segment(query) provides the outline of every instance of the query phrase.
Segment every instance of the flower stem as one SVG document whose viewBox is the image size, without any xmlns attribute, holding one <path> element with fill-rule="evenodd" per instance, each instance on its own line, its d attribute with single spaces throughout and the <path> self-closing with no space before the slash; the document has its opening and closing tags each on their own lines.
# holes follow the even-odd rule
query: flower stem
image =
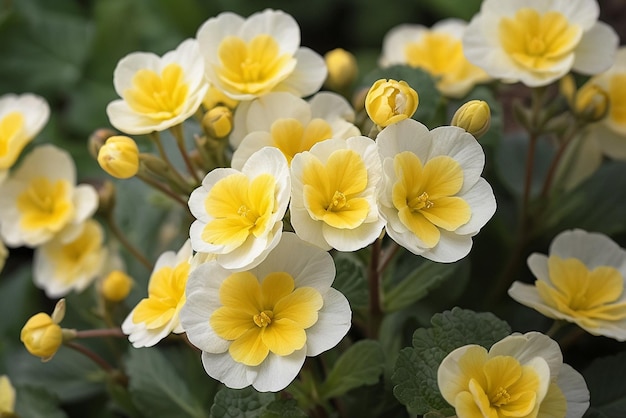
<svg viewBox="0 0 626 418">
<path fill-rule="evenodd" d="M 184 136 L 183 131 L 183 127 L 181 123 L 170 128 L 171 133 L 175 137 L 177 145 L 186 166 L 189 173 L 193 178 L 198 185 L 201 181 L 196 169 L 190 159 L 186 149 Z"/>
<path fill-rule="evenodd" d="M 113 234 L 128 251 L 142 264 L 150 271 L 152 271 L 154 267 L 152 263 L 128 240 L 126 236 L 123 232 L 119 227 L 114 218 L 112 212 L 108 212 L 105 216 L 105 220 L 110 230 Z"/>
<path fill-rule="evenodd" d="M 113 373 L 115 370 L 109 363 L 100 356 L 91 350 L 84 346 L 73 342 L 68 342 L 64 343 L 67 347 L 74 349 L 89 358 L 95 363 L 108 373 Z"/>
<path fill-rule="evenodd" d="M 380 273 L 379 268 L 382 243 L 382 239 L 378 238 L 374 242 L 372 246 L 369 266 L 368 271 L 369 299 L 369 318 L 368 331 L 370 338 L 377 338 L 379 328 L 382 318 L 382 314 L 380 298 Z"/>
<path fill-rule="evenodd" d="M 161 141 L 160 136 L 158 132 L 152 132 L 150 136 L 157 148 L 162 160 L 166 163 L 170 170 L 172 174 L 173 178 L 171 178 L 175 183 L 182 190 L 189 191 L 190 187 L 188 183 L 172 163 L 167 154 L 165 150 Z"/>
<path fill-rule="evenodd" d="M 175 193 L 165 185 L 149 177 L 139 173 L 134 176 L 138 178 L 152 187 L 160 191 L 183 206 L 188 209 L 188 205 L 179 195 Z"/>
<path fill-rule="evenodd" d="M 110 328 L 106 329 L 97 329 L 77 331 L 75 335 L 76 338 L 91 338 L 110 337 L 125 338 L 126 336 L 120 328 Z"/>
</svg>

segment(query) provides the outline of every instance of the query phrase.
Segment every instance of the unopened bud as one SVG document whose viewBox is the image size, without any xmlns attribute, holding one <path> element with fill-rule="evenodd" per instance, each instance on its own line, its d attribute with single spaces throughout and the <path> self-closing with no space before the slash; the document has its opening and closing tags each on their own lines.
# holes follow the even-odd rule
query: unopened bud
<svg viewBox="0 0 626 418">
<path fill-rule="evenodd" d="M 365 108 L 371 120 L 381 128 L 408 118 L 412 117 L 418 107 L 419 99 L 417 92 L 408 85 L 405 81 L 401 81 L 380 79 L 374 83 L 369 90 L 365 99 Z"/>
<path fill-rule="evenodd" d="M 574 105 L 574 111 L 576 115 L 590 122 L 595 122 L 604 118 L 608 112 L 610 99 L 609 95 L 606 91 L 596 84 L 591 83 L 587 83 L 580 88 L 575 96 Z"/>
<path fill-rule="evenodd" d="M 223 138 L 230 134 L 233 125 L 232 112 L 227 106 L 218 106 L 209 110 L 203 117 L 202 124 L 208 135 L 214 138 Z"/>
<path fill-rule="evenodd" d="M 358 74 L 358 68 L 356 59 L 353 54 L 341 48 L 336 48 L 326 53 L 324 57 L 326 65 L 328 70 L 328 74 L 324 85 L 331 90 L 340 91 L 350 86 L 355 80 Z"/>
<path fill-rule="evenodd" d="M 41 312 L 31 317 L 26 323 L 22 329 L 20 334 L 20 338 L 28 351 L 33 355 L 40 357 L 45 361 L 49 360 L 57 351 L 63 342 L 62 329 L 48 314 Z"/>
<path fill-rule="evenodd" d="M 491 119 L 490 107 L 485 101 L 477 100 L 471 100 L 462 105 L 455 113 L 450 125 L 459 127 L 471 134 L 477 139 L 484 135 L 489 130 Z"/>
<path fill-rule="evenodd" d="M 122 271 L 118 270 L 113 270 L 106 276 L 101 285 L 101 294 L 107 301 L 118 302 L 124 300 L 128 295 L 132 287 L 133 282 L 132 278 Z"/>
<path fill-rule="evenodd" d="M 121 179 L 126 179 L 134 176 L 138 172 L 139 166 L 139 151 L 136 143 L 132 138 L 125 136 L 114 136 L 107 139 L 105 143 L 99 150 L 97 160 L 102 169 L 112 176 Z"/>
</svg>

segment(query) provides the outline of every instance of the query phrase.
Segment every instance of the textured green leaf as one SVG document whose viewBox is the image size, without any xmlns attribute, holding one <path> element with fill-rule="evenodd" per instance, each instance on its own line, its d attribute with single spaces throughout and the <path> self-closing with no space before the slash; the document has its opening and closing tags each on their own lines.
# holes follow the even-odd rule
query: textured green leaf
<svg viewBox="0 0 626 418">
<path fill-rule="evenodd" d="M 472 311 L 455 308 L 451 311 L 435 314 L 431 320 L 433 327 L 417 329 L 413 336 L 413 347 L 403 349 L 400 353 L 391 379 L 394 384 L 394 394 L 400 402 L 406 406 L 412 413 L 423 414 L 433 411 L 437 411 L 445 415 L 454 412 L 440 394 L 437 383 L 437 371 L 440 364 L 447 354 L 461 346 L 469 344 L 478 344 L 487 348 L 506 336 L 510 334 L 511 330 L 508 324 L 491 313 L 476 313 Z"/>
<path fill-rule="evenodd" d="M 367 305 L 368 301 L 367 282 L 365 272 L 365 267 L 355 253 L 337 253 L 334 258 L 336 269 L 336 278 L 332 286 L 345 295 L 354 311 Z"/>
<path fill-rule="evenodd" d="M 251 387 L 240 389 L 232 389 L 224 387 L 217 392 L 210 413 L 210 418 L 254 418 L 260 416 L 267 406 L 275 400 L 275 395 L 271 393 L 259 393 Z"/>
<path fill-rule="evenodd" d="M 297 403 L 294 399 L 279 399 L 281 400 L 276 400 L 267 405 L 264 412 L 259 416 L 262 418 L 296 418 L 307 417 L 307 414 L 305 412 L 298 408 Z"/>
<path fill-rule="evenodd" d="M 68 416 L 59 407 L 59 399 L 52 393 L 41 387 L 21 386 L 16 386 L 16 394 L 15 411 L 19 417 L 30 418 L 65 418 Z"/>
<path fill-rule="evenodd" d="M 193 398 L 187 385 L 187 381 L 181 378 L 170 362 L 155 348 L 146 348 L 142 349 L 131 349 L 129 358 L 127 362 L 127 371 L 129 378 L 129 388 L 134 404 L 144 413 L 148 416 L 156 418 L 179 417 L 190 417 L 199 418 L 207 416 L 199 402 Z"/>
<path fill-rule="evenodd" d="M 611 418 L 619 418 L 623 417 L 626 410 L 626 386 L 624 383 L 624 376 L 626 376 L 626 352 L 622 352 L 617 355 L 596 359 L 584 370 L 583 375 L 587 384 L 590 394 L 590 408 L 587 416 L 591 416 Z"/>
<path fill-rule="evenodd" d="M 321 399 L 327 399 L 341 395 L 359 386 L 375 384 L 378 380 L 384 369 L 384 363 L 385 357 L 379 342 L 372 340 L 361 340 L 346 350 L 336 362 L 319 390 Z"/>
</svg>

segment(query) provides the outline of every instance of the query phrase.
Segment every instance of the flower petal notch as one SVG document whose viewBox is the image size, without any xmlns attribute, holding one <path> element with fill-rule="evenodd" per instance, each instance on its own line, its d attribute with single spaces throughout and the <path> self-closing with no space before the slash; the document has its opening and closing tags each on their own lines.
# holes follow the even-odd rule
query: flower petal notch
<svg viewBox="0 0 626 418">
<path fill-rule="evenodd" d="M 518 302 L 534 309 L 547 317 L 574 323 L 593 335 L 601 335 L 621 341 L 626 341 L 626 295 L 624 291 L 626 276 L 626 251 L 605 235 L 576 229 L 562 232 L 554 238 L 550 246 L 549 255 L 534 253 L 528 258 L 527 263 L 536 280 L 534 285 L 515 282 L 508 291 L 509 295 Z"/>
<path fill-rule="evenodd" d="M 328 253 L 301 240 L 293 233 L 285 232 L 278 246 L 257 266 L 247 271 L 234 272 L 223 268 L 216 262 L 203 263 L 191 272 L 187 286 L 187 301 L 181 312 L 181 320 L 190 342 L 202 350 L 202 361 L 207 374 L 231 388 L 243 388 L 251 385 L 260 392 L 276 392 L 285 388 L 298 374 L 307 356 L 315 356 L 335 346 L 345 335 L 351 326 L 351 311 L 347 299 L 331 286 L 335 276 L 334 261 Z"/>
</svg>

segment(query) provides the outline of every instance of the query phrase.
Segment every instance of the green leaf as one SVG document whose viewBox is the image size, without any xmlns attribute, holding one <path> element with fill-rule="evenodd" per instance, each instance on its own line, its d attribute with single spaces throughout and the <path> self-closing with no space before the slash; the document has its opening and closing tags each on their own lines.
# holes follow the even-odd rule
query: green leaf
<svg viewBox="0 0 626 418">
<path fill-rule="evenodd" d="M 394 396 L 414 414 L 423 414 L 433 411 L 448 415 L 454 412 L 440 394 L 437 383 L 437 371 L 441 362 L 450 352 L 459 347 L 470 344 L 476 344 L 488 348 L 496 342 L 510 334 L 511 330 L 508 324 L 491 313 L 477 313 L 456 307 L 451 311 L 435 314 L 431 320 L 433 327 L 417 329 L 413 336 L 413 347 L 406 348 L 401 351 L 395 366 L 395 371 L 391 378 L 394 385 Z"/>
<path fill-rule="evenodd" d="M 461 2 L 457 0 L 424 0 L 421 5 L 432 10 L 430 11 L 436 15 L 443 16 L 450 18 L 458 18 L 469 21 L 480 9 L 481 0 L 465 0 Z"/>
<path fill-rule="evenodd" d="M 307 414 L 305 412 L 298 408 L 297 403 L 294 399 L 281 399 L 272 402 L 268 404 L 264 411 L 260 416 L 262 418 L 294 418 L 307 417 Z"/>
<path fill-rule="evenodd" d="M 377 383 L 384 369 L 384 365 L 385 357 L 379 342 L 372 340 L 361 340 L 353 345 L 345 351 L 337 361 L 319 390 L 321 399 L 329 399 L 343 394 L 354 388 L 365 385 L 371 385 Z"/>
<path fill-rule="evenodd" d="M 143 349 L 131 349 L 129 358 L 127 362 L 127 371 L 129 378 L 129 390 L 135 405 L 148 416 L 157 418 L 162 417 L 207 417 L 202 407 L 198 401 L 191 396 L 186 380 L 182 379 L 169 361 L 155 348 L 145 348 Z"/>
<path fill-rule="evenodd" d="M 59 399 L 52 393 L 41 387 L 21 386 L 16 386 L 16 391 L 15 412 L 19 417 L 30 418 L 66 418 L 67 416 L 59 407 Z"/>
<path fill-rule="evenodd" d="M 617 355 L 595 359 L 584 371 L 583 375 L 587 384 L 590 394 L 590 408 L 587 415 L 610 418 L 619 418 L 623 417 L 626 410 L 626 385 L 624 385 L 624 377 L 626 374 L 626 352 L 622 352 Z"/>
<path fill-rule="evenodd" d="M 386 68 L 379 68 L 374 70 L 365 76 L 363 81 L 366 86 L 369 86 L 379 79 L 393 79 L 397 81 L 406 81 L 418 93 L 419 103 L 416 113 L 413 115 L 413 119 L 417 120 L 431 128 L 440 125 L 444 122 L 435 120 L 439 110 L 441 102 L 441 95 L 437 89 L 434 80 L 430 74 L 419 68 L 412 68 L 408 66 L 398 65 Z"/>
<path fill-rule="evenodd" d="M 367 283 L 364 265 L 355 253 L 337 253 L 334 258 L 336 269 L 336 277 L 332 286 L 345 295 L 349 302 L 352 309 L 355 310 L 367 306 L 368 300 Z"/>
<path fill-rule="evenodd" d="M 237 418 L 254 418 L 259 416 L 271 402 L 275 401 L 275 395 L 271 393 L 259 393 L 251 387 L 240 389 L 231 389 L 223 386 L 215 396 L 213 405 L 210 411 L 210 418 L 226 418 L 230 417 Z"/>
</svg>

